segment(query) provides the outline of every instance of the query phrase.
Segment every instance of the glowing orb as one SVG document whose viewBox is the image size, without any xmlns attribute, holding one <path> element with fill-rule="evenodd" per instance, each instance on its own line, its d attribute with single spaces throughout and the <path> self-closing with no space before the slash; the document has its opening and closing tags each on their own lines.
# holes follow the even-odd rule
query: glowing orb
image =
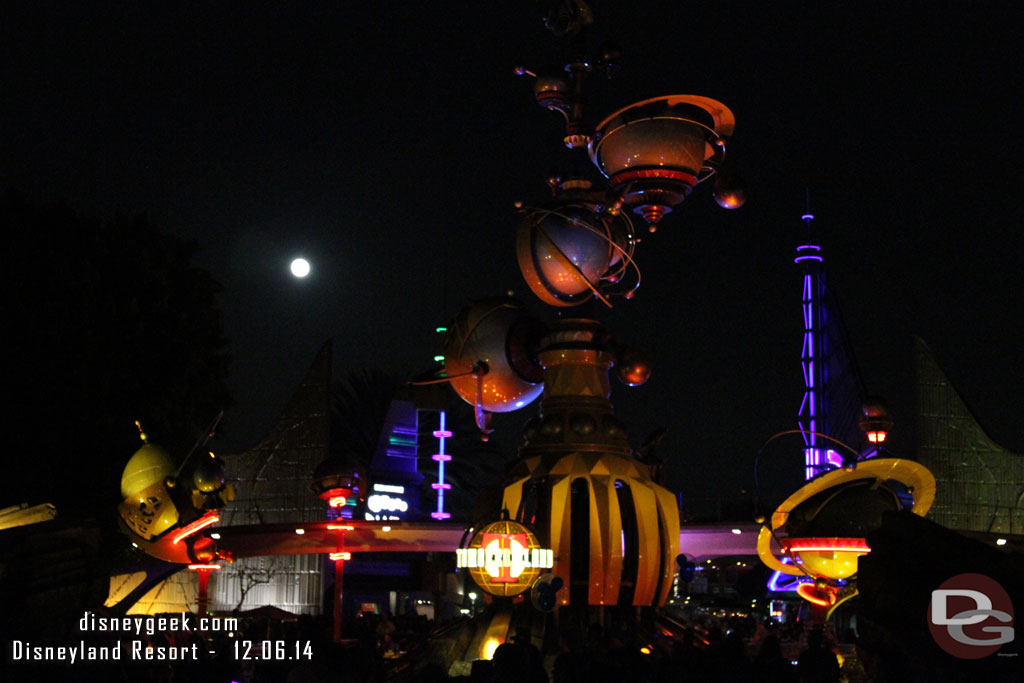
<svg viewBox="0 0 1024 683">
<path fill-rule="evenodd" d="M 442 342 L 444 352 L 445 374 L 449 377 L 452 388 L 468 403 L 491 412 L 511 412 L 536 399 L 543 392 L 543 371 L 533 357 L 535 347 L 543 331 L 543 326 L 525 313 L 521 304 L 512 299 L 496 297 L 475 301 L 461 311 L 451 323 Z"/>
<path fill-rule="evenodd" d="M 550 569 L 553 565 L 553 552 L 549 549 L 542 549 L 535 535 L 523 525 L 506 520 L 488 524 L 476 533 L 466 548 L 457 549 L 457 566 L 468 568 L 471 576 L 479 587 L 490 594 L 502 597 L 511 597 L 528 590 L 541 574 L 542 569 Z"/>
<path fill-rule="evenodd" d="M 295 258 L 290 265 L 290 272 L 297 278 L 303 278 L 309 275 L 311 268 L 309 263 L 306 259 L 300 258 Z"/>
</svg>

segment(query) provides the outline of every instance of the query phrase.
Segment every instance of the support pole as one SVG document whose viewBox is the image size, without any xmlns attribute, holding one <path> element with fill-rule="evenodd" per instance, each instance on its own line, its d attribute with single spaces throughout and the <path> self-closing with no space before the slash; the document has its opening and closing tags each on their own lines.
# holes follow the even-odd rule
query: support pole
<svg viewBox="0 0 1024 683">
<path fill-rule="evenodd" d="M 342 589 L 344 568 L 344 560 L 339 559 L 335 561 L 335 577 L 334 600 L 334 619 L 333 640 L 340 643 L 342 635 L 342 607 L 343 593 Z"/>
<path fill-rule="evenodd" d="M 199 582 L 198 591 L 198 613 L 199 619 L 201 622 L 207 613 L 209 599 L 208 594 L 208 589 L 210 570 L 209 568 L 201 568 L 197 570 Z"/>
<path fill-rule="evenodd" d="M 344 551 L 344 530 L 338 530 L 336 552 L 330 554 L 330 559 L 334 560 L 335 566 L 334 607 L 333 611 L 334 615 L 333 636 L 334 642 L 340 642 L 342 638 L 343 604 L 343 590 L 344 562 L 350 555 Z"/>
<path fill-rule="evenodd" d="M 210 572 L 220 569 L 220 565 L 215 563 L 209 564 L 189 564 L 187 569 L 197 572 L 198 576 L 198 586 L 197 609 L 199 619 L 202 620 L 207 614 L 209 600 L 208 591 Z"/>
</svg>

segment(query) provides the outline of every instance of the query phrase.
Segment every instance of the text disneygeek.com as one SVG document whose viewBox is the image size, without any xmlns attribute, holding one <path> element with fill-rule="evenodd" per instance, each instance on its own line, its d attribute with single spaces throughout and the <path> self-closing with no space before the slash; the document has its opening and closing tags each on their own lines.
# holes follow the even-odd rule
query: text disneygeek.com
<svg viewBox="0 0 1024 683">
<path fill-rule="evenodd" d="M 196 661 L 202 657 L 198 643 L 194 641 L 187 645 L 154 645 L 147 637 L 159 634 L 196 632 L 235 631 L 239 627 L 237 618 L 209 616 L 198 617 L 184 612 L 178 615 L 109 617 L 98 616 L 91 612 L 85 612 L 77 625 L 82 633 L 105 633 L 121 639 L 104 645 L 94 645 L 83 640 L 62 645 L 38 644 L 22 640 L 12 640 L 9 653 L 10 661 L 44 661 L 70 663 L 89 661 L 117 661 L 125 659 L 144 661 Z"/>
</svg>

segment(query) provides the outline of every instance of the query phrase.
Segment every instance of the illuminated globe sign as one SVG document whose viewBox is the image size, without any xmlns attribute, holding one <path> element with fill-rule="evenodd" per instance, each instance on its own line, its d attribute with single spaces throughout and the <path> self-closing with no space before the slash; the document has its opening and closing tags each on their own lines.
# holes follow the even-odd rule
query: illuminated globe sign
<svg viewBox="0 0 1024 683">
<path fill-rule="evenodd" d="M 457 567 L 468 569 L 471 576 L 481 589 L 493 595 L 504 597 L 514 596 L 528 590 L 545 569 L 553 567 L 553 550 L 541 548 L 535 535 L 524 526 L 512 521 L 504 520 L 487 525 L 475 534 L 467 547 L 456 550 Z"/>
</svg>

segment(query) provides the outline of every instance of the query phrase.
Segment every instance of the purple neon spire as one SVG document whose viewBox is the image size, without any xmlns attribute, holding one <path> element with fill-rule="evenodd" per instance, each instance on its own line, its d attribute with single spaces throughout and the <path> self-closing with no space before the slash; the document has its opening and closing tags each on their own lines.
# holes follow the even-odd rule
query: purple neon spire
<svg viewBox="0 0 1024 683">
<path fill-rule="evenodd" d="M 817 351 L 821 349 L 821 332 L 820 265 L 823 261 L 820 246 L 808 242 L 797 247 L 797 256 L 793 261 L 804 266 L 802 289 L 801 311 L 804 325 L 801 353 L 801 367 L 805 390 L 798 414 L 798 427 L 802 431 L 805 445 L 805 479 L 810 479 L 820 472 L 827 457 L 819 447 L 816 433 L 821 411 L 820 361 L 816 368 Z M 813 217 L 808 209 L 801 217 L 805 224 L 809 238 Z"/>
</svg>

